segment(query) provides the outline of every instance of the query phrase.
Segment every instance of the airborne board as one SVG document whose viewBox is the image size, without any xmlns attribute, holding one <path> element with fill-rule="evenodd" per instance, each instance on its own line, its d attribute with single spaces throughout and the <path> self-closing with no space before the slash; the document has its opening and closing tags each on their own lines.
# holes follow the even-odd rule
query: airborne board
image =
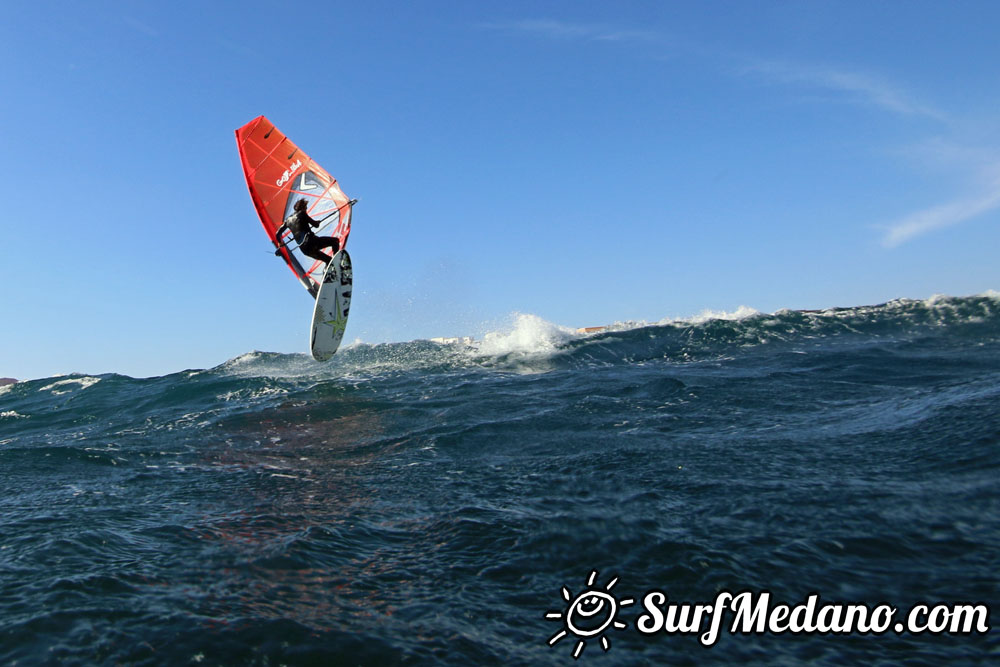
<svg viewBox="0 0 1000 667">
<path fill-rule="evenodd" d="M 340 238 L 340 248 L 345 248 L 351 226 L 352 202 L 341 190 L 336 180 L 285 136 L 265 116 L 260 116 L 235 131 L 242 166 L 253 203 L 270 241 L 274 244 L 274 235 L 285 219 L 292 214 L 294 204 L 302 198 L 308 201 L 307 213 L 322 224 L 316 235 L 330 235 Z M 276 248 L 296 277 L 312 296 L 316 296 L 325 271 L 324 263 L 303 254 L 291 239 L 291 234 L 286 231 Z"/>
<path fill-rule="evenodd" d="M 319 361 L 327 361 L 337 350 L 343 337 L 349 313 L 353 282 L 351 259 L 346 250 L 341 250 L 333 256 L 320 285 L 313 314 L 310 338 L 310 348 L 313 358 Z"/>
</svg>

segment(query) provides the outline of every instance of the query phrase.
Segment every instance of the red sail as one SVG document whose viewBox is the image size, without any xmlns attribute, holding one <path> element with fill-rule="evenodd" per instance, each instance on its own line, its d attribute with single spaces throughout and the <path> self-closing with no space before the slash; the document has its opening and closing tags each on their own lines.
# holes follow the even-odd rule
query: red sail
<svg viewBox="0 0 1000 667">
<path fill-rule="evenodd" d="M 309 216 L 322 223 L 316 234 L 339 237 L 341 247 L 345 246 L 350 232 L 352 204 L 329 173 L 302 151 L 262 115 L 236 130 L 236 139 L 251 198 L 269 239 L 274 243 L 274 235 L 283 220 L 291 214 L 296 200 L 307 199 Z M 322 263 L 302 254 L 286 232 L 282 240 L 282 255 L 295 275 L 311 294 L 315 295 L 325 267 Z"/>
</svg>

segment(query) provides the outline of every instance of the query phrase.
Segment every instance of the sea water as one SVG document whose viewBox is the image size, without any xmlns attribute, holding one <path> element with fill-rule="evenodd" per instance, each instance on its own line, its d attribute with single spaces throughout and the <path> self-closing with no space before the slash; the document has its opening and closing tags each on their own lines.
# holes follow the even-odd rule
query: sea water
<svg viewBox="0 0 1000 667">
<path fill-rule="evenodd" d="M 113 374 L 38 379 L 0 388 L 0 664 L 574 664 L 574 655 L 590 664 L 815 663 L 949 664 L 987 662 L 1000 657 L 996 632 L 731 632 L 725 626 L 709 647 L 696 631 L 651 632 L 650 600 L 709 605 L 724 591 L 770 596 L 773 604 L 801 605 L 813 594 L 824 604 L 889 605 L 901 621 L 913 606 L 968 603 L 997 611 L 1000 558 L 1000 297 L 991 294 L 812 312 L 743 313 L 655 323 L 625 323 L 588 336 L 522 315 L 510 330 L 472 339 L 347 346 L 327 365 L 302 356 L 252 352 L 213 368 L 142 379 Z M 607 603 L 595 617 L 578 606 Z"/>
</svg>

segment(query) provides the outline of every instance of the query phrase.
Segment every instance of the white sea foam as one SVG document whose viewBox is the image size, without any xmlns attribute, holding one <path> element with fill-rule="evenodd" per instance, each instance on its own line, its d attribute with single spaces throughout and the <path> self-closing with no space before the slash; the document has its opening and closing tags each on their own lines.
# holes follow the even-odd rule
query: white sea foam
<svg viewBox="0 0 1000 667">
<path fill-rule="evenodd" d="M 515 312 L 513 326 L 510 330 L 486 333 L 481 341 L 474 341 L 470 344 L 477 352 L 492 356 L 515 354 L 527 356 L 549 354 L 565 343 L 580 336 L 576 330 L 549 322 L 535 315 Z"/>
<path fill-rule="evenodd" d="M 28 415 L 24 415 L 20 414 L 17 411 L 12 410 L 8 411 L 0 412 L 0 419 L 4 418 L 21 419 L 28 418 Z"/>
<path fill-rule="evenodd" d="M 230 368 L 236 368 L 252 364 L 263 357 L 265 353 L 255 350 L 250 352 L 245 353 L 227 361 L 223 365 Z"/>
<path fill-rule="evenodd" d="M 662 320 L 657 324 L 700 324 L 714 320 L 735 321 L 742 320 L 762 314 L 758 310 L 741 304 L 735 311 L 718 311 L 706 309 L 697 315 L 673 320 Z"/>
<path fill-rule="evenodd" d="M 266 376 L 270 377 L 291 378 L 309 375 L 316 371 L 316 365 L 309 356 L 300 354 L 290 355 L 278 355 L 257 351 L 252 351 L 229 360 L 214 369 L 234 376 L 247 377 Z"/>
<path fill-rule="evenodd" d="M 948 295 L 940 294 L 933 294 L 922 302 L 927 306 L 932 307 L 943 304 L 949 304 L 954 299 Z M 906 300 L 897 300 L 905 303 Z"/>
<path fill-rule="evenodd" d="M 83 377 L 69 378 L 55 382 L 39 389 L 39 391 L 52 391 L 53 395 L 61 395 L 73 390 L 69 385 L 79 385 L 77 389 L 85 389 L 99 382 L 100 378 L 85 376 Z"/>
<path fill-rule="evenodd" d="M 618 321 L 601 327 L 592 327 L 595 331 L 587 332 L 581 329 L 575 331 L 589 335 L 596 335 L 611 331 L 625 331 L 653 326 L 681 325 L 686 326 L 702 324 L 714 320 L 737 321 L 761 315 L 760 311 L 748 306 L 741 305 L 734 311 L 725 311 L 706 309 L 695 315 L 684 317 L 666 317 L 655 321 L 635 320 Z"/>
<path fill-rule="evenodd" d="M 288 390 L 283 388 L 273 387 L 264 387 L 253 389 L 243 389 L 226 392 L 217 397 L 221 400 L 227 402 L 237 400 L 241 402 L 255 400 L 261 398 L 284 395 L 288 394 Z"/>
<path fill-rule="evenodd" d="M 675 325 L 695 325 L 714 320 L 740 320 L 760 315 L 758 310 L 745 306 L 739 306 L 734 312 L 706 310 L 696 315 L 684 318 L 667 318 L 654 322 L 639 320 L 619 321 L 599 327 L 588 327 L 593 331 L 587 331 L 583 328 L 572 328 L 550 322 L 536 315 L 525 313 L 513 313 L 509 327 L 486 333 L 481 339 L 465 336 L 436 337 L 428 340 L 439 344 L 461 346 L 474 354 L 493 356 L 517 355 L 526 357 L 543 356 L 556 352 L 569 341 L 598 335 L 608 332 L 625 331 L 652 326 Z"/>
</svg>

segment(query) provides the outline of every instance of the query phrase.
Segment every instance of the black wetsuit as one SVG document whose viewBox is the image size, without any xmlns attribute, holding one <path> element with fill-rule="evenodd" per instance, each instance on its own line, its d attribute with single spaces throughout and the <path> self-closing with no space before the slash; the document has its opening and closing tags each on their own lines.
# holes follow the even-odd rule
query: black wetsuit
<svg viewBox="0 0 1000 667">
<path fill-rule="evenodd" d="M 285 229 L 290 231 L 303 254 L 328 264 L 331 257 L 320 250 L 323 248 L 332 248 L 334 255 L 339 249 L 339 239 L 335 237 L 318 237 L 311 231 L 310 227 L 319 227 L 319 222 L 313 219 L 304 211 L 297 211 L 285 219 L 283 223 L 276 231 L 275 237 L 280 245 L 280 237 Z"/>
</svg>

